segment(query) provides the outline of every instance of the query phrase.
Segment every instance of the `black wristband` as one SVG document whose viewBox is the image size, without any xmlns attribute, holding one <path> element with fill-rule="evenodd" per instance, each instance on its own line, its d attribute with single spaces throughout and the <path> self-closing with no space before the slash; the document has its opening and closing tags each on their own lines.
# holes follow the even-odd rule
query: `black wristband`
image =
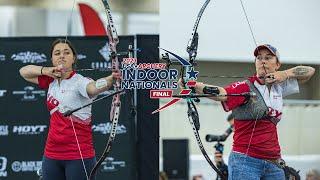
<svg viewBox="0 0 320 180">
<path fill-rule="evenodd" d="M 42 66 L 41 71 L 41 75 L 43 75 L 43 70 L 44 66 Z"/>
<path fill-rule="evenodd" d="M 203 93 L 206 94 L 220 94 L 219 88 L 218 87 L 206 86 L 203 88 Z"/>
</svg>

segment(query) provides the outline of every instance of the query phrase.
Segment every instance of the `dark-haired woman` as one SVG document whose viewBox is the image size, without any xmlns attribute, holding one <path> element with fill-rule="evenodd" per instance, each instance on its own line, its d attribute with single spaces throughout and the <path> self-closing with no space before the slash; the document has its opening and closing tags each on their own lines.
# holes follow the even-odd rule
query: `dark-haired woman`
<svg viewBox="0 0 320 180">
<path fill-rule="evenodd" d="M 52 43 L 51 53 L 52 67 L 48 67 L 32 65 L 23 66 L 20 70 L 21 76 L 27 81 L 38 85 L 40 88 L 48 90 L 47 97 L 47 107 L 50 112 L 50 126 L 44 152 L 42 168 L 43 180 L 80 180 L 88 179 L 88 176 L 96 161 L 92 138 L 91 123 L 91 105 L 74 113 L 69 117 L 64 117 L 63 114 L 66 110 L 73 109 L 90 102 L 100 93 L 109 89 L 112 85 L 113 79 L 120 78 L 120 72 L 114 72 L 109 76 L 101 78 L 96 81 L 76 73 L 75 68 L 77 55 L 75 49 L 68 40 L 58 39 Z"/>
</svg>

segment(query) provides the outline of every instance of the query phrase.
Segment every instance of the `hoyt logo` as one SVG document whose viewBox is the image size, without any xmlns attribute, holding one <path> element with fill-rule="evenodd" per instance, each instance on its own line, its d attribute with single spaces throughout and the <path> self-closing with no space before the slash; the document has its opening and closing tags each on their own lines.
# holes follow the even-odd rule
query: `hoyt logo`
<svg viewBox="0 0 320 180">
<path fill-rule="evenodd" d="M 47 58 L 45 54 L 36 52 L 27 51 L 25 52 L 20 52 L 12 55 L 11 58 L 11 59 L 15 61 L 19 61 L 23 63 L 43 63 L 47 61 Z"/>
<path fill-rule="evenodd" d="M 33 125 L 35 126 L 29 125 L 26 125 L 22 126 L 13 126 L 13 130 L 11 131 L 15 134 L 22 135 L 36 135 L 41 133 L 44 132 L 47 127 L 47 125 Z"/>
<path fill-rule="evenodd" d="M 7 170 L 6 172 L 7 164 L 7 158 L 6 157 L 0 156 L 0 177 L 7 177 Z"/>
</svg>

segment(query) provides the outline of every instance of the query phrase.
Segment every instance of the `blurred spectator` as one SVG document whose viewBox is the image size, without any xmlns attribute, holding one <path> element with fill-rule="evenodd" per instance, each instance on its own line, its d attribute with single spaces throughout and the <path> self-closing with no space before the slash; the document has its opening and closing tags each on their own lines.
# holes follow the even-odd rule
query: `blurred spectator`
<svg viewBox="0 0 320 180">
<path fill-rule="evenodd" d="M 314 169 L 310 170 L 309 172 L 307 172 L 306 176 L 306 180 L 320 180 L 320 174 L 319 170 Z"/>
<path fill-rule="evenodd" d="M 168 180 L 167 174 L 163 171 L 159 172 L 159 180 Z"/>
<path fill-rule="evenodd" d="M 192 179 L 193 180 L 204 180 L 203 176 L 201 175 L 194 175 Z"/>
</svg>

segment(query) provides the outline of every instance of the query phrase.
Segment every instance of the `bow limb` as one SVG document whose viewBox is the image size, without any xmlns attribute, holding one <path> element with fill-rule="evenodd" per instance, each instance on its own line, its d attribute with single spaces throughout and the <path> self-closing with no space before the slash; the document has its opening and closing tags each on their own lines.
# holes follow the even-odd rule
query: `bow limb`
<svg viewBox="0 0 320 180">
<path fill-rule="evenodd" d="M 89 175 L 90 180 L 95 176 L 97 170 L 110 152 L 111 150 L 112 145 L 116 135 L 116 130 L 118 123 L 120 113 L 121 105 L 120 94 L 117 94 L 113 96 L 113 97 L 110 114 L 110 120 L 112 121 L 112 125 L 110 134 L 108 139 L 107 144 L 101 156 L 90 173 L 90 177 Z M 118 42 L 119 44 L 119 39 L 117 33 L 111 13 L 111 10 L 109 4 L 107 0 L 102 0 L 104 7 L 106 11 L 108 23 L 107 28 L 107 32 L 111 61 L 112 59 L 112 71 L 119 71 L 120 69 L 120 64 L 118 58 L 117 49 L 116 49 Z M 121 83 L 119 78 L 117 78 L 114 82 L 113 87 L 114 85 L 114 90 L 116 91 L 120 90 L 120 85 Z"/>
<path fill-rule="evenodd" d="M 195 93 L 195 92 L 194 88 L 189 88 L 186 84 L 191 80 L 196 80 L 193 78 L 190 79 L 188 73 L 190 72 L 194 72 L 194 62 L 197 55 L 198 41 L 199 36 L 197 32 L 197 29 L 203 13 L 210 1 L 211 0 L 206 0 L 199 12 L 195 23 L 193 29 L 190 40 L 189 41 L 186 49 L 189 55 L 189 61 L 190 65 L 186 66 L 182 66 L 181 73 L 182 78 L 185 88 L 191 89 L 191 95 Z M 221 179 L 226 179 L 225 175 L 216 167 L 209 157 L 202 143 L 198 130 L 200 129 L 199 116 L 196 106 L 193 102 L 199 102 L 199 99 L 195 98 L 187 97 L 186 100 L 187 100 L 188 112 L 188 117 L 190 124 L 192 127 L 198 145 L 202 153 L 206 160 Z"/>
</svg>

